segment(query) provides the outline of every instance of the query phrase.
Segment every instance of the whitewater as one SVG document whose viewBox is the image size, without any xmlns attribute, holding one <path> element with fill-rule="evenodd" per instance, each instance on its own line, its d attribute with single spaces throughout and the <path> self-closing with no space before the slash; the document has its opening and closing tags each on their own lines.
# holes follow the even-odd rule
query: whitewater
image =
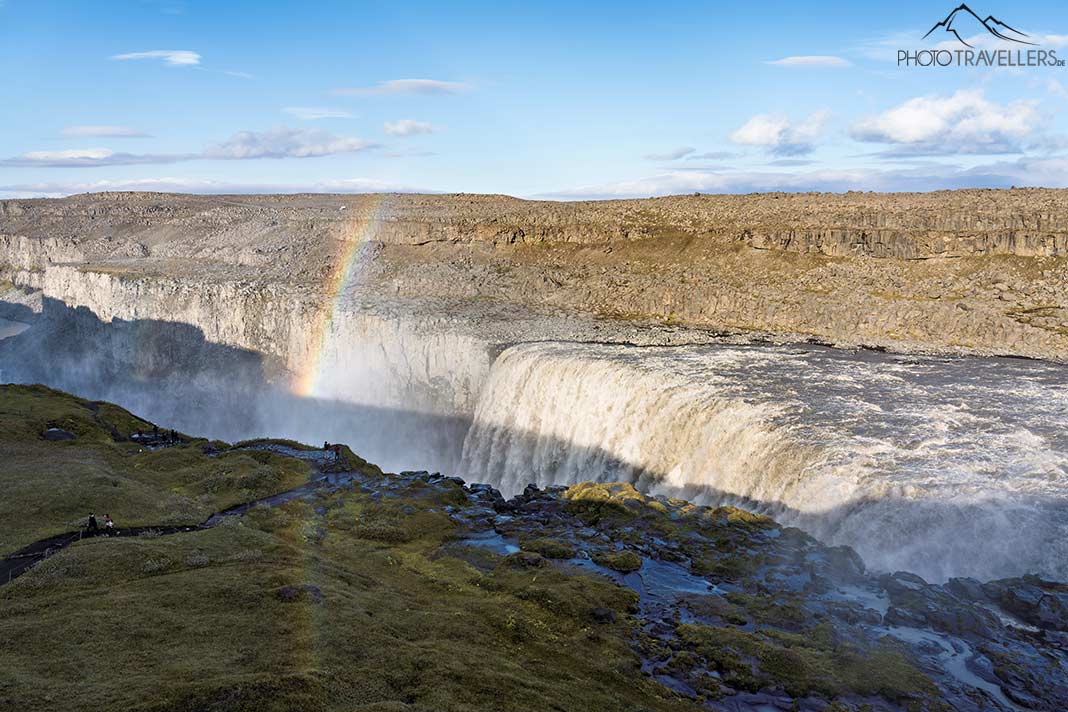
<svg viewBox="0 0 1068 712">
<path fill-rule="evenodd" d="M 986 579 L 1036 571 L 1062 580 L 1068 577 L 1068 399 L 1062 366 L 1014 359 L 938 359 L 805 347 L 734 346 L 657 348 L 541 343 L 508 348 L 495 362 L 464 443 L 461 472 L 471 479 L 491 482 L 511 494 L 531 481 L 543 486 L 592 479 L 633 482 L 639 489 L 703 503 L 733 503 L 763 512 L 830 542 L 854 546 L 873 569 L 912 571 L 939 582 L 953 575 Z"/>
</svg>

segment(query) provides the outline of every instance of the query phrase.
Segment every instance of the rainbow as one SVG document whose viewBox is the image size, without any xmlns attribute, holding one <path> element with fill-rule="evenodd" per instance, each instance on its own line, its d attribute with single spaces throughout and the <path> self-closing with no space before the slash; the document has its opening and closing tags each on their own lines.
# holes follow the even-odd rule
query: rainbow
<svg viewBox="0 0 1068 712">
<path fill-rule="evenodd" d="M 332 330 L 332 326 L 340 310 L 343 297 L 358 280 L 363 267 L 362 248 L 375 233 L 381 217 L 386 194 L 369 195 L 370 203 L 368 209 L 362 212 L 366 217 L 353 220 L 348 229 L 350 233 L 342 243 L 341 249 L 334 261 L 334 265 L 324 281 L 321 292 L 324 296 L 324 300 L 315 319 L 303 368 L 297 374 L 292 390 L 297 395 L 308 397 L 318 394 L 323 372 L 323 357 Z"/>
</svg>

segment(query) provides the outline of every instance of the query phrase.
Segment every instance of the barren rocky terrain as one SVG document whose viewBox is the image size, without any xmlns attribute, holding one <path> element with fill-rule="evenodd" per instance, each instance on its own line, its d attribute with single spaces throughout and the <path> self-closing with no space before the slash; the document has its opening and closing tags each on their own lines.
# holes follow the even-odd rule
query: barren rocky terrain
<svg viewBox="0 0 1068 712">
<path fill-rule="evenodd" d="M 740 196 L 677 196 L 659 199 L 562 203 L 483 195 L 377 195 L 203 196 L 132 193 L 89 194 L 57 199 L 0 201 L 0 277 L 96 308 L 101 295 L 133 291 L 161 312 L 181 313 L 208 299 L 242 310 L 246 327 L 226 327 L 198 318 L 208 337 L 274 354 L 292 363 L 302 339 L 291 332 L 322 308 L 331 273 L 356 241 L 362 243 L 360 284 L 364 296 L 449 305 L 448 314 L 479 324 L 514 325 L 517 314 L 562 315 L 579 318 L 612 318 L 607 340 L 634 338 L 633 325 L 657 325 L 684 332 L 678 340 L 695 340 L 712 331 L 916 351 L 1011 354 L 1061 360 L 1068 354 L 1068 191 L 1025 189 L 952 191 L 921 194 L 764 194 Z"/>
</svg>

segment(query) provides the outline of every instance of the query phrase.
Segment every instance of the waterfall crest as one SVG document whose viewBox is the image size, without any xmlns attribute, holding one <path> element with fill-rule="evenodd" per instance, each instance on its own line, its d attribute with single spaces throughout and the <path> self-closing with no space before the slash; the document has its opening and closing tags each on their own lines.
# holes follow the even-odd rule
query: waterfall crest
<svg viewBox="0 0 1068 712">
<path fill-rule="evenodd" d="M 877 569 L 914 571 L 937 581 L 957 574 L 989 578 L 1037 571 L 1063 579 L 1068 576 L 1068 446 L 1063 427 L 1068 410 L 1061 370 L 1048 364 L 987 360 L 939 361 L 806 348 L 756 347 L 641 348 L 539 342 L 511 347 L 495 361 L 464 443 L 461 472 L 468 480 L 487 481 L 512 494 L 531 482 L 541 486 L 591 480 L 632 482 L 642 490 L 707 503 L 739 503 L 833 542 L 852 545 Z"/>
</svg>

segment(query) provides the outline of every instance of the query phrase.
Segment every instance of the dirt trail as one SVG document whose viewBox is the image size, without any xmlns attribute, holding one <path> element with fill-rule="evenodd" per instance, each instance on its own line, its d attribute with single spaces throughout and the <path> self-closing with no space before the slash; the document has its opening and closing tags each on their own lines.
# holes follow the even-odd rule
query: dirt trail
<svg viewBox="0 0 1068 712">
<path fill-rule="evenodd" d="M 68 532 L 41 539 L 0 560 L 0 586 L 5 585 L 28 571 L 45 559 L 81 540 L 90 538 L 133 537 L 146 535 L 163 536 L 205 530 L 216 526 L 229 517 L 240 516 L 255 506 L 276 506 L 327 487 L 334 488 L 350 483 L 354 478 L 354 471 L 339 471 L 324 472 L 324 467 L 336 468 L 336 462 L 330 450 L 303 450 L 274 443 L 266 443 L 262 445 L 244 446 L 237 450 L 262 450 L 297 458 L 311 464 L 313 471 L 310 481 L 293 489 L 233 506 L 213 514 L 202 523 L 182 525 L 156 525 L 120 528 L 115 528 L 109 533 L 102 529 L 92 535 L 85 529 L 75 532 Z"/>
</svg>

